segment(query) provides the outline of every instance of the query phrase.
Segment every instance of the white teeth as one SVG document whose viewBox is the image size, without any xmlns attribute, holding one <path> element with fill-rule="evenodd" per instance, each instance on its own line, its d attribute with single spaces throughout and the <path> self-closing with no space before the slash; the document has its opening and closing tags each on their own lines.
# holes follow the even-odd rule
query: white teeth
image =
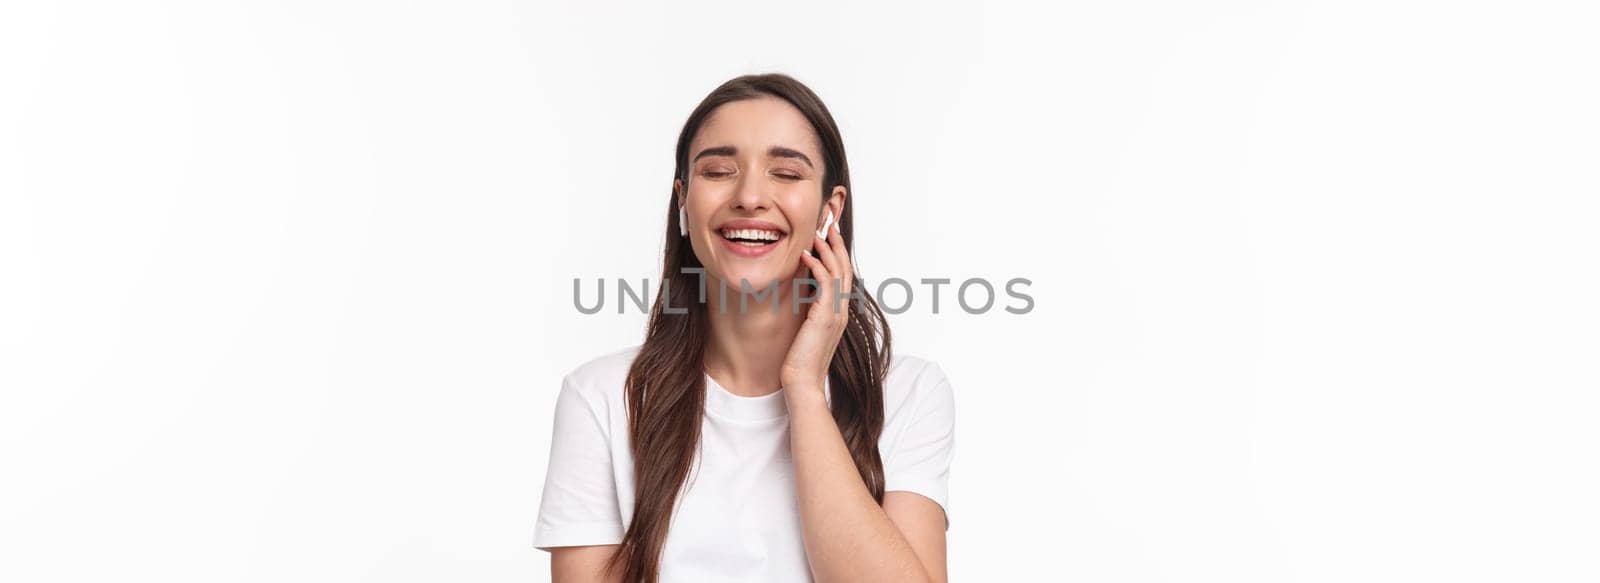
<svg viewBox="0 0 1600 583">
<path fill-rule="evenodd" d="M 725 229 L 722 233 L 725 238 L 734 239 L 754 240 L 765 241 L 777 241 L 780 237 L 780 233 L 776 231 L 772 231 L 756 229 Z"/>
</svg>

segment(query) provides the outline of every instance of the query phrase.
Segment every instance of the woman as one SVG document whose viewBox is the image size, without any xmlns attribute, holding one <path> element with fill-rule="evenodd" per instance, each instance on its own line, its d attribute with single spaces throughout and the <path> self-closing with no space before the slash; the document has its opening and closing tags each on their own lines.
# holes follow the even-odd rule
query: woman
<svg viewBox="0 0 1600 583">
<path fill-rule="evenodd" d="M 852 223 L 848 167 L 839 131 L 826 107 L 808 87 L 782 74 L 736 77 L 717 88 L 691 113 L 676 143 L 676 169 L 669 203 L 663 275 L 643 345 L 592 360 L 566 376 L 557 402 L 552 450 L 534 543 L 551 553 L 555 582 L 596 581 L 945 581 L 946 482 L 953 448 L 953 396 L 941 369 L 925 360 L 891 354 L 887 324 L 875 301 L 857 283 L 849 252 Z"/>
</svg>

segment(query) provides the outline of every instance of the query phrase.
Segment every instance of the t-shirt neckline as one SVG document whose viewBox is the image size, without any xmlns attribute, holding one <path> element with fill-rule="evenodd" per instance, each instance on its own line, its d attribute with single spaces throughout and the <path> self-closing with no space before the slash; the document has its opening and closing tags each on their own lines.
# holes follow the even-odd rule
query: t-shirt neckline
<svg viewBox="0 0 1600 583">
<path fill-rule="evenodd" d="M 788 412 L 782 387 L 768 394 L 753 397 L 736 395 L 729 391 L 708 374 L 706 374 L 706 406 L 708 410 L 723 416 L 742 420 L 755 421 L 772 420 L 786 417 Z"/>
</svg>

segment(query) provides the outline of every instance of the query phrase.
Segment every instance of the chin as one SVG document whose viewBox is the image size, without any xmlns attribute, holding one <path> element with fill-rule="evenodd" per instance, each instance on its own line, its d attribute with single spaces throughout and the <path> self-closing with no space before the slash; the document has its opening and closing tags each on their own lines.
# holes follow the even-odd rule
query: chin
<svg viewBox="0 0 1600 583">
<path fill-rule="evenodd" d="M 749 282 L 752 287 L 758 291 L 776 280 L 783 286 L 793 275 L 793 270 L 778 269 L 777 261 L 761 261 L 771 265 L 726 266 L 715 273 L 708 271 L 708 275 L 712 277 L 719 277 L 729 285 L 731 291 L 739 291 L 741 280 Z"/>
</svg>

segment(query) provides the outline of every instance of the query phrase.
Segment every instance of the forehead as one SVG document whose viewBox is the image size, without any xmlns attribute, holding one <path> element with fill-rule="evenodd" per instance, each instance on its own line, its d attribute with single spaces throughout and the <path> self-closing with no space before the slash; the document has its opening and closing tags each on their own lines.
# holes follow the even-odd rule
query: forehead
<svg viewBox="0 0 1600 583">
<path fill-rule="evenodd" d="M 797 108 L 780 98 L 765 96 L 757 98 L 741 100 L 721 105 L 708 116 L 691 143 L 690 156 L 704 148 L 728 145 L 737 147 L 740 152 L 763 152 L 773 146 L 783 146 L 801 151 L 820 163 L 820 144 L 810 123 Z"/>
</svg>

